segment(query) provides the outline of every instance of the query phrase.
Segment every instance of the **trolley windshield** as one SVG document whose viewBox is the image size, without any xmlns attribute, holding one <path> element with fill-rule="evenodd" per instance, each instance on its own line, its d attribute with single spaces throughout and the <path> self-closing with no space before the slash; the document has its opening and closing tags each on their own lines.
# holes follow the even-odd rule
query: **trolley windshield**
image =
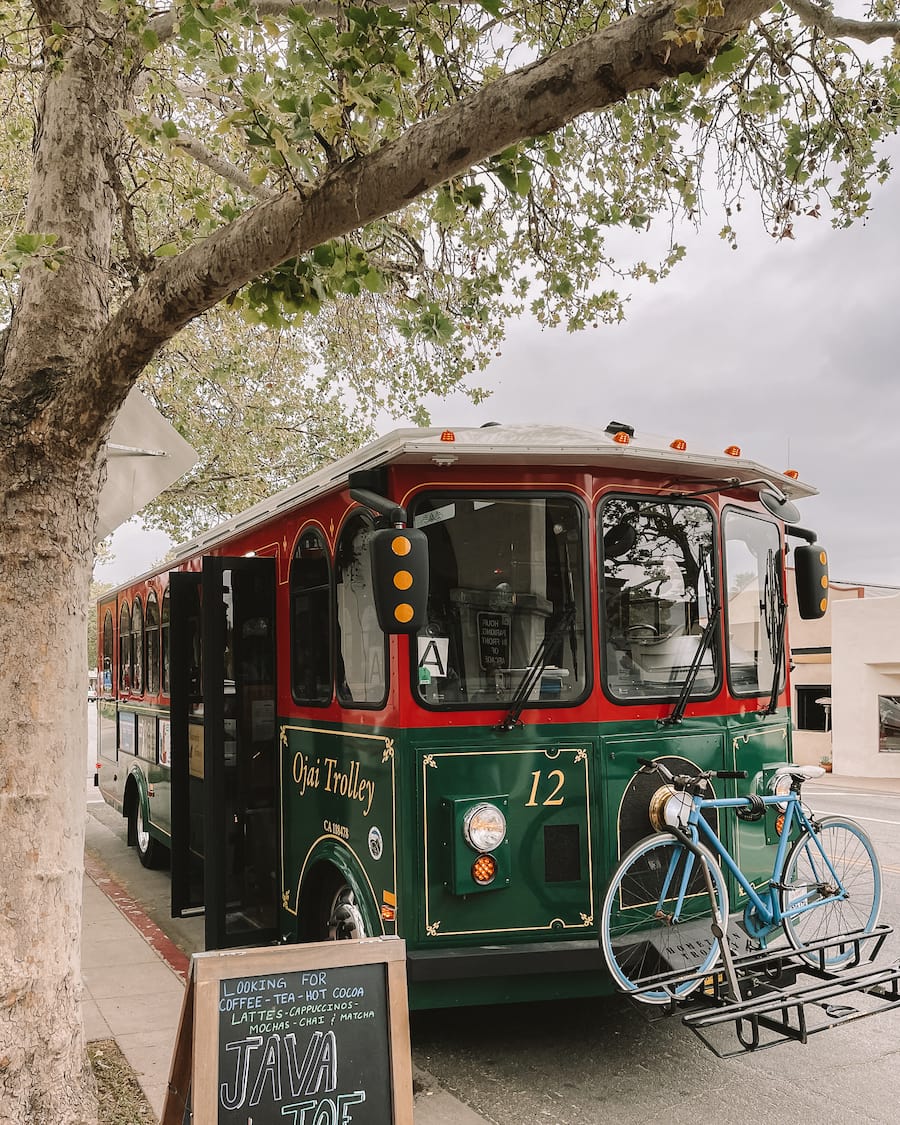
<svg viewBox="0 0 900 1125">
<path fill-rule="evenodd" d="M 583 698 L 587 683 L 584 508 L 574 497 L 555 495 L 442 494 L 418 498 L 413 511 L 413 524 L 428 536 L 430 573 L 427 624 L 414 640 L 416 692 L 425 705 L 444 708 L 503 708 L 520 701 L 524 706 L 566 705 Z"/>
<path fill-rule="evenodd" d="M 709 695 L 718 682 L 719 652 L 706 627 L 715 606 L 714 525 L 711 511 L 703 505 L 646 499 L 613 497 L 605 500 L 601 512 L 601 559 L 603 620 L 601 635 L 605 657 L 604 675 L 607 692 L 615 699 L 653 698 L 662 699 L 677 697 L 692 667 L 700 660 L 692 676 L 691 695 Z"/>
</svg>

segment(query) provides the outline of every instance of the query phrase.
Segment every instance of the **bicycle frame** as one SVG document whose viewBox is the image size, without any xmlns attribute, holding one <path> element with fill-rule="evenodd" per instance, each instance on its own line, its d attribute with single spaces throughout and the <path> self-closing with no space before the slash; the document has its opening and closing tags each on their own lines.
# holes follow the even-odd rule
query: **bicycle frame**
<svg viewBox="0 0 900 1125">
<path fill-rule="evenodd" d="M 782 910 L 779 893 L 784 886 L 782 881 L 787 854 L 792 842 L 794 825 L 807 832 L 839 892 L 827 897 L 832 902 L 847 898 L 847 892 L 822 846 L 811 821 L 803 808 L 798 793 L 792 792 L 786 795 L 768 795 L 760 798 L 765 806 L 784 806 L 784 821 L 768 886 L 762 894 L 749 882 L 720 838 L 701 815 L 705 809 L 747 808 L 749 803 L 745 797 L 704 799 L 694 794 L 686 825 L 673 829 L 676 835 L 683 835 L 694 844 L 702 840 L 744 891 L 748 900 L 744 910 L 744 925 L 753 938 L 763 941 L 767 934 L 782 924 L 785 917 L 794 917 L 815 908 L 824 900 L 817 892 L 811 896 L 809 888 L 804 888 L 802 895 L 790 904 L 788 910 Z M 693 867 L 693 855 L 680 876 L 675 916 L 681 913 Z M 678 858 L 674 857 L 663 891 L 663 898 L 668 892 Z"/>
</svg>

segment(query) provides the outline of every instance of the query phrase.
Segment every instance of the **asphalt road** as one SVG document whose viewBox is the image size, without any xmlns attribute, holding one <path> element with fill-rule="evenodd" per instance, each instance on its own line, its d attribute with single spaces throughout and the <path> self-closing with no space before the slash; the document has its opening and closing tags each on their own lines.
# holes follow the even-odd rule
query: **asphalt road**
<svg viewBox="0 0 900 1125">
<path fill-rule="evenodd" d="M 895 1121 L 900 1065 L 900 1008 L 836 1027 L 810 1038 L 807 1045 L 792 1043 L 722 1061 L 713 1054 L 679 1021 L 615 997 L 602 999 L 417 1013 L 411 1016 L 414 1063 L 494 1125 L 597 1125 L 608 1121 L 623 1125 L 668 1125 L 693 1119 L 731 1125 L 758 1118 L 781 1118 L 816 1125 Z M 88 840 L 107 866 L 177 943 L 189 950 L 202 942 L 202 920 L 173 921 L 168 915 L 169 880 L 166 872 L 146 871 L 125 843 L 124 821 L 104 805 L 93 785 L 93 750 L 89 747 L 86 792 L 90 817 Z M 841 789 L 835 780 L 827 788 L 809 784 L 803 793 L 816 812 L 849 814 L 865 826 L 879 851 L 884 877 L 882 920 L 900 928 L 900 794 Z M 890 936 L 878 963 L 900 958 L 900 933 Z"/>
</svg>

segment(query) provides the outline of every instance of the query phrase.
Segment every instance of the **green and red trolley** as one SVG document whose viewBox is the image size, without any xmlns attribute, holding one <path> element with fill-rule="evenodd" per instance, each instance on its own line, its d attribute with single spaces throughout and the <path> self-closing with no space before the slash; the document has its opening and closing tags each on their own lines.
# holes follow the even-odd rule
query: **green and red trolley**
<svg viewBox="0 0 900 1125">
<path fill-rule="evenodd" d="M 129 839 L 148 866 L 171 854 L 173 912 L 205 910 L 207 948 L 389 934 L 406 939 L 412 1007 L 586 995 L 612 991 L 598 948 L 598 908 L 617 858 L 650 829 L 648 775 L 638 773 L 637 759 L 662 759 L 674 770 L 746 769 L 748 781 L 728 781 L 723 796 L 763 789 L 777 766 L 792 758 L 786 635 L 786 533 L 802 540 L 792 550 L 800 615 L 819 617 L 827 606 L 827 559 L 792 503 L 814 489 L 742 457 L 737 448 L 709 454 L 614 423 L 604 430 L 517 426 L 394 432 L 177 550 L 172 563 L 104 595 L 98 604 L 100 785 L 105 799 L 128 817 Z M 747 874 L 770 872 L 774 824 L 730 820 L 728 846 Z"/>
</svg>

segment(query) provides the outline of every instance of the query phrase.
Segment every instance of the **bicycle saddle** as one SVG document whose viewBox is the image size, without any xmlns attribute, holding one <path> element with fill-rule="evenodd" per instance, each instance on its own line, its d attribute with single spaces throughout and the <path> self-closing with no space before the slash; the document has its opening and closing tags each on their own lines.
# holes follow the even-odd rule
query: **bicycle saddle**
<svg viewBox="0 0 900 1125">
<path fill-rule="evenodd" d="M 777 769 L 775 775 L 776 779 L 785 777 L 789 777 L 793 780 L 801 783 L 805 781 L 814 779 L 824 775 L 825 771 L 822 767 L 815 765 L 784 765 Z"/>
</svg>

